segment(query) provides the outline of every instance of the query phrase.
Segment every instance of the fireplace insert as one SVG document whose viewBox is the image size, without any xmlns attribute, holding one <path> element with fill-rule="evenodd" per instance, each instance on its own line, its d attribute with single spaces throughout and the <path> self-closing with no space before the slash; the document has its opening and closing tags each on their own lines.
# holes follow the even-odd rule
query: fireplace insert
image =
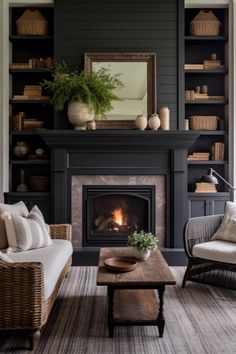
<svg viewBox="0 0 236 354">
<path fill-rule="evenodd" d="M 126 244 L 128 235 L 135 231 L 142 231 L 155 232 L 155 186 L 116 186 L 100 185 L 95 187 L 84 185 L 83 188 L 83 246 L 93 245 L 96 246 L 113 246 Z"/>
</svg>

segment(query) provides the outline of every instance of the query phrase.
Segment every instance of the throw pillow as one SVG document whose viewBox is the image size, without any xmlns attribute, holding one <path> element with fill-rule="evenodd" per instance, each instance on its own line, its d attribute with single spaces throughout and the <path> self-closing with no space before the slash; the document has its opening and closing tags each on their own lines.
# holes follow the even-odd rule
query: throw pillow
<svg viewBox="0 0 236 354">
<path fill-rule="evenodd" d="M 0 251 L 0 261 L 11 263 L 13 263 L 13 262 L 7 255 Z"/>
<path fill-rule="evenodd" d="M 5 212 L 10 212 L 11 214 L 15 214 L 26 217 L 29 213 L 27 208 L 23 201 L 21 201 L 17 203 L 12 205 L 4 204 L 0 203 L 0 216 Z M 6 231 L 5 224 L 1 217 L 0 218 L 0 249 L 3 249 L 8 247 L 7 235 Z"/>
<path fill-rule="evenodd" d="M 231 218 L 235 218 L 236 220 L 236 203 L 228 201 L 226 203 L 224 214 L 224 219 L 228 218 L 227 217 Z"/>
<path fill-rule="evenodd" d="M 219 228 L 212 237 L 211 240 L 220 240 L 232 242 L 236 243 L 236 218 L 230 218 L 228 215 L 221 224 Z"/>
<path fill-rule="evenodd" d="M 22 217 L 18 215 L 5 212 L 2 216 L 3 220 L 4 219 L 7 232 L 7 236 L 9 247 L 7 252 L 26 250 L 32 249 L 39 248 L 51 245 L 52 242 L 49 234 L 42 214 L 38 207 L 34 206 L 30 212 L 27 217 Z"/>
</svg>

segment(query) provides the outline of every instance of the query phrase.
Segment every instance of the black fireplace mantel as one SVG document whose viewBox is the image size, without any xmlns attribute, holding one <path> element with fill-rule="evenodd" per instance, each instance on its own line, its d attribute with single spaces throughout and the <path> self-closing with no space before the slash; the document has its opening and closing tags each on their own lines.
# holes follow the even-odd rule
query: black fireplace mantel
<svg viewBox="0 0 236 354">
<path fill-rule="evenodd" d="M 54 130 L 41 133 L 41 134 L 46 144 L 52 148 L 64 148 L 71 149 L 84 147 L 95 148 L 108 146 L 115 149 L 119 148 L 123 150 L 129 148 L 133 148 L 144 151 L 151 149 L 149 148 L 168 149 L 188 149 L 195 141 L 199 136 L 199 132 L 187 131 L 151 131 L 147 130 L 143 131 L 133 130 L 104 130 L 86 131 L 64 130 Z"/>
<path fill-rule="evenodd" d="M 70 223 L 72 212 L 71 208 L 72 176 L 77 175 L 166 175 L 167 220 L 166 229 L 166 246 L 170 253 L 174 250 L 183 249 L 182 234 L 186 219 L 187 201 L 187 158 L 188 150 L 199 136 L 199 132 L 187 131 L 153 131 L 119 130 L 74 131 L 70 130 L 54 130 L 40 133 L 46 144 L 51 148 L 52 160 L 51 170 L 52 174 L 52 195 L 53 207 L 52 214 L 54 223 Z"/>
</svg>

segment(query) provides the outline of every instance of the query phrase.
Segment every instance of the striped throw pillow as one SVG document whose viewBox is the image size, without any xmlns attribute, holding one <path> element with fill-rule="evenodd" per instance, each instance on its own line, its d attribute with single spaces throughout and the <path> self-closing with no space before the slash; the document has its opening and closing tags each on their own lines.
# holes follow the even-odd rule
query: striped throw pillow
<svg viewBox="0 0 236 354">
<path fill-rule="evenodd" d="M 24 217 L 6 212 L 2 214 L 2 218 L 4 219 L 7 233 L 8 244 L 9 244 L 8 252 L 20 251 L 39 248 L 51 245 L 52 242 L 46 225 L 42 214 L 38 207 L 34 206 L 28 216 Z"/>
</svg>

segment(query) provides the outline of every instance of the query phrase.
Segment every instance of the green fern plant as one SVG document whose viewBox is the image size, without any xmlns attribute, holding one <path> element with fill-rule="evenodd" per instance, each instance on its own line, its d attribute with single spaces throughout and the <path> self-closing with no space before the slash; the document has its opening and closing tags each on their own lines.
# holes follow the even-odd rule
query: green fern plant
<svg viewBox="0 0 236 354">
<path fill-rule="evenodd" d="M 77 101 L 88 104 L 90 110 L 93 111 L 96 117 L 105 118 L 105 113 L 112 109 L 112 101 L 120 99 L 116 93 L 117 90 L 121 89 L 124 85 L 119 78 L 119 74 L 112 75 L 108 69 L 102 68 L 96 72 L 92 72 L 88 73 L 75 71 L 71 72 L 65 62 L 60 63 L 56 63 L 54 68 L 52 71 L 52 80 L 44 80 L 41 84 L 44 89 L 51 95 L 51 102 L 54 106 L 55 111 L 59 112 L 62 111 L 69 102 Z"/>
</svg>

